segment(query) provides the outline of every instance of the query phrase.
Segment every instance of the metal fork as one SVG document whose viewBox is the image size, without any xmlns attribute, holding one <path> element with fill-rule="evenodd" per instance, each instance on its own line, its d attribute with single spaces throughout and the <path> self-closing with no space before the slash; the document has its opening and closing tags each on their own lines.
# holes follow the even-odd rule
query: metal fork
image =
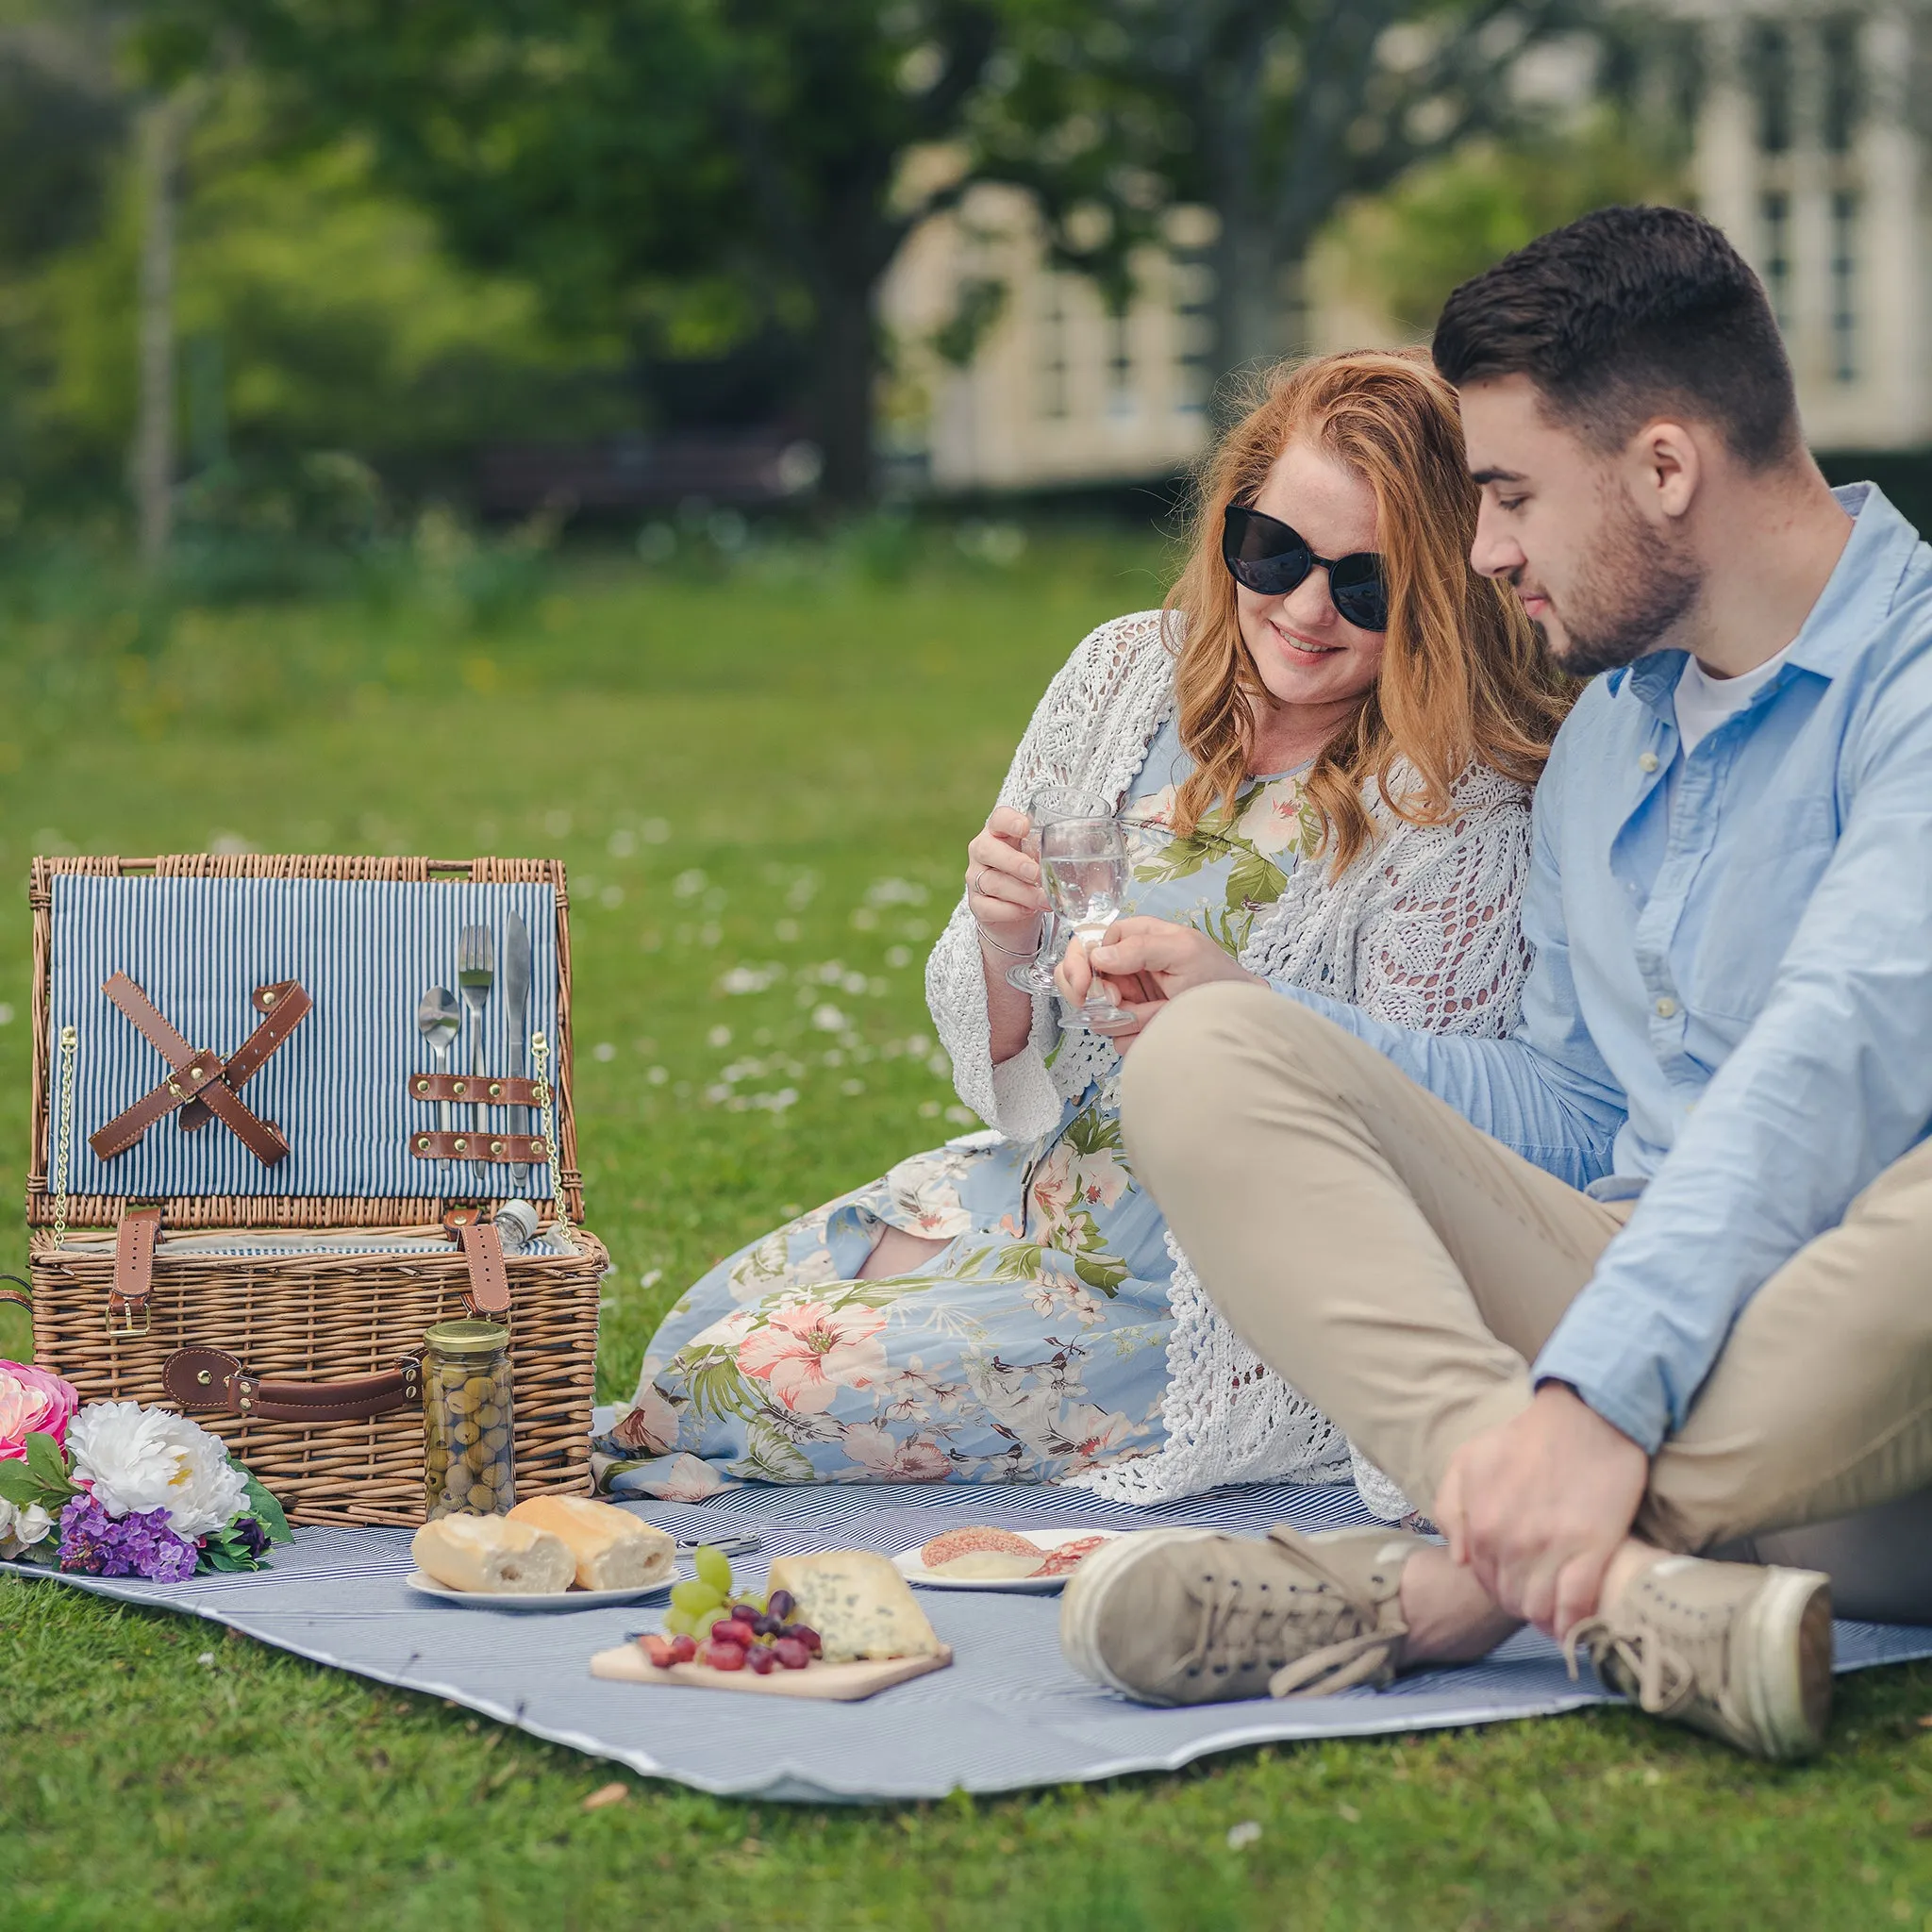
<svg viewBox="0 0 1932 1932">
<path fill-rule="evenodd" d="M 480 924 L 462 926 L 458 938 L 458 983 L 464 1002 L 475 1022 L 473 1032 L 473 1074 L 480 1079 L 489 1073 L 485 1054 L 484 1027 L 486 1011 L 494 980 L 494 948 L 492 929 Z M 474 1174 L 479 1198 L 487 1198 L 491 1192 L 487 1163 L 480 1159 L 474 1161 Z M 480 1141 L 485 1126 L 481 1102 L 472 1104 L 469 1112 L 472 1141 Z"/>
</svg>

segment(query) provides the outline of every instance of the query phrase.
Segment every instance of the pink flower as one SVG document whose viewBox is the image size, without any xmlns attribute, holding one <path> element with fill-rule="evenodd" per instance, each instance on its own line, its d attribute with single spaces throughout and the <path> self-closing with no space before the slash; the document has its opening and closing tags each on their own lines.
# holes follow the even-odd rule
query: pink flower
<svg viewBox="0 0 1932 1932">
<path fill-rule="evenodd" d="M 883 1311 L 861 1307 L 837 1310 L 823 1303 L 808 1302 L 779 1307 L 739 1346 L 739 1367 L 746 1376 L 766 1378 L 775 1399 L 795 1412 L 818 1413 L 829 1408 L 838 1387 L 864 1388 L 888 1370 L 885 1350 L 876 1336 L 887 1321 Z"/>
<path fill-rule="evenodd" d="M 711 1466 L 688 1451 L 677 1455 L 663 1473 L 641 1480 L 640 1486 L 656 1499 L 686 1502 L 701 1502 L 731 1487 Z"/>
<path fill-rule="evenodd" d="M 941 1481 L 949 1475 L 952 1468 L 943 1450 L 930 1438 L 916 1436 L 901 1443 L 876 1423 L 850 1426 L 843 1431 L 842 1446 L 855 1462 L 860 1465 L 869 1479 L 883 1481 Z"/>
<path fill-rule="evenodd" d="M 623 1447 L 655 1457 L 675 1449 L 681 1429 L 677 1411 L 654 1383 L 641 1386 L 635 1406 L 616 1422 L 611 1434 Z"/>
<path fill-rule="evenodd" d="M 79 1406 L 78 1392 L 72 1385 L 46 1370 L 0 1359 L 0 1459 L 24 1459 L 26 1435 L 39 1432 L 50 1435 L 58 1446 L 64 1447 L 68 1423 Z"/>
</svg>

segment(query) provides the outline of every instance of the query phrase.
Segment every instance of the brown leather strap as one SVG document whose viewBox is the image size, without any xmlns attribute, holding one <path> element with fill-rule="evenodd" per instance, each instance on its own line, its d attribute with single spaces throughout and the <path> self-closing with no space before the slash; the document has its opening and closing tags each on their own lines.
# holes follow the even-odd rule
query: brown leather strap
<svg viewBox="0 0 1932 1932">
<path fill-rule="evenodd" d="M 222 1076 L 230 1089 L 238 1091 L 253 1076 L 311 1009 L 312 1002 L 299 983 L 291 979 L 254 990 L 250 1003 L 266 1017 L 226 1064 Z M 185 1131 L 198 1131 L 214 1116 L 206 1100 L 192 1102 L 182 1108 L 180 1124 Z"/>
<path fill-rule="evenodd" d="M 484 1318 L 508 1316 L 511 1297 L 499 1233 L 493 1224 L 478 1220 L 465 1220 L 457 1228 L 469 1272 L 469 1285 L 464 1297 L 473 1314 Z"/>
<path fill-rule="evenodd" d="M 403 1357 L 394 1372 L 325 1384 L 262 1379 L 250 1374 L 239 1358 L 221 1350 L 191 1347 L 171 1353 L 162 1365 L 162 1385 L 169 1397 L 187 1412 L 224 1412 L 244 1417 L 318 1424 L 372 1418 L 421 1404 L 421 1357 L 418 1352 Z"/>
<path fill-rule="evenodd" d="M 409 1098 L 419 1102 L 463 1102 L 490 1107 L 539 1106 L 535 1080 L 506 1076 L 412 1074 L 407 1076 Z"/>
<path fill-rule="evenodd" d="M 425 1129 L 410 1133 L 408 1149 L 414 1158 L 425 1160 L 458 1159 L 541 1166 L 547 1163 L 548 1150 L 542 1138 L 504 1133 L 437 1132 Z"/>
<path fill-rule="evenodd" d="M 273 1166 L 288 1156 L 288 1145 L 274 1124 L 260 1120 L 238 1098 L 235 1091 L 255 1074 L 311 1008 L 311 1000 L 293 979 L 255 990 L 250 1001 L 266 1017 L 226 1064 L 213 1051 L 193 1049 L 126 974 L 116 972 L 103 987 L 107 995 L 170 1065 L 174 1072 L 155 1090 L 90 1137 L 90 1145 L 102 1160 L 111 1159 L 136 1143 L 150 1127 L 179 1108 L 184 1131 L 196 1131 L 211 1118 L 220 1118 L 265 1166 Z"/>
<path fill-rule="evenodd" d="M 9 1302 L 15 1304 L 31 1314 L 34 1307 L 28 1284 L 17 1276 L 0 1275 L 0 1280 L 17 1283 L 16 1289 L 0 1288 L 0 1302 Z"/>
<path fill-rule="evenodd" d="M 160 1231 L 162 1211 L 159 1206 L 127 1208 L 118 1225 L 114 1277 L 108 1304 L 109 1318 L 125 1314 L 128 1320 L 144 1311 L 151 1292 L 155 1251 Z"/>
</svg>

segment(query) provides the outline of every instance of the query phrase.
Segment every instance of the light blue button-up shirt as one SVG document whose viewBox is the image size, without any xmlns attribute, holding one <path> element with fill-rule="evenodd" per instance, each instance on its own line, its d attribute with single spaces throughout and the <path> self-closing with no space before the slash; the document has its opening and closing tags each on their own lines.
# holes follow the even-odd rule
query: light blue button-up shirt
<svg viewBox="0 0 1932 1932">
<path fill-rule="evenodd" d="M 1854 1196 L 1932 1126 L 1932 550 L 1873 485 L 1836 492 L 1856 522 L 1847 547 L 1780 669 L 1748 705 L 1682 757 L 1673 698 L 1685 654 L 1662 651 L 1590 684 L 1560 733 L 1533 807 L 1534 848 L 1523 920 L 1536 955 L 1518 1029 L 1507 1041 L 1430 1036 L 1391 1026 L 1321 995 L 1281 987 L 1370 1043 L 1492 1136 L 1574 1186 L 1642 1195 L 1534 1365 L 1538 1380 L 1561 1380 L 1648 1451 L 1682 1423 L 1742 1306 L 1800 1247 L 1840 1221 Z"/>
</svg>

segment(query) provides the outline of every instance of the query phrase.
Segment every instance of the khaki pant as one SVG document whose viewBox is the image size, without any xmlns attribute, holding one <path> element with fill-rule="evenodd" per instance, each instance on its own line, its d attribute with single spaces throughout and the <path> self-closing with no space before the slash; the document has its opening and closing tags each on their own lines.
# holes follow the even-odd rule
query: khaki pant
<svg viewBox="0 0 1932 1932">
<path fill-rule="evenodd" d="M 1453 1452 L 1474 1434 L 1519 1412 L 1531 1398 L 1529 1365 L 1629 1212 L 1581 1194 L 1502 1146 L 1343 1030 L 1268 989 L 1227 984 L 1199 988 L 1177 1002 L 1129 1053 L 1122 1087 L 1126 1148 L 1219 1309 L 1258 1355 L 1324 1410 L 1425 1510 Z M 1636 1533 L 1666 1548 L 1728 1553 L 1831 1569 L 1840 1613 L 1932 1622 L 1932 1143 L 1901 1158 L 1855 1201 L 1841 1224 L 1799 1251 L 1747 1304 L 1682 1426 L 1656 1454 Z"/>
</svg>

